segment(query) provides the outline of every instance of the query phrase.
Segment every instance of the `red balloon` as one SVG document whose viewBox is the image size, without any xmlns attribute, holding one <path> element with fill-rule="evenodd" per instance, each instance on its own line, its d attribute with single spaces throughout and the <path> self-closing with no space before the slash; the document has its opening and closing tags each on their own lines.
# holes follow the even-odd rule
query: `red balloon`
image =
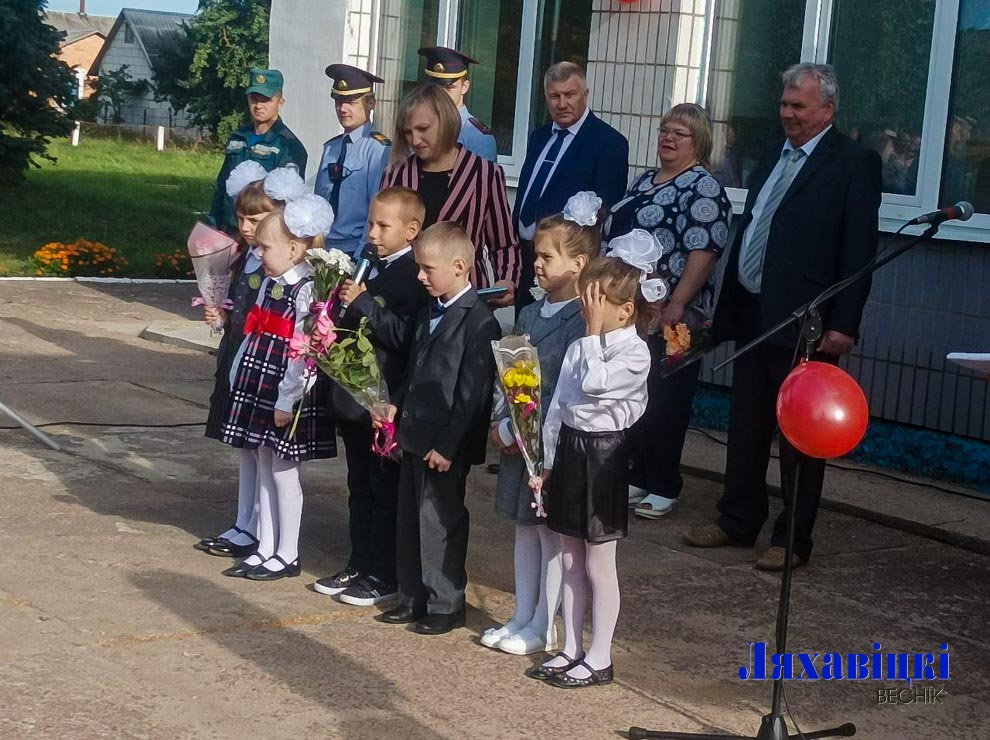
<svg viewBox="0 0 990 740">
<path fill-rule="evenodd" d="M 777 401 L 777 418 L 782 433 L 796 449 L 813 458 L 831 458 L 843 456 L 854 449 L 865 435 L 870 417 L 866 396 L 855 380 L 841 368 L 831 364 L 814 361 L 800 363 L 787 377 L 780 388 Z"/>
</svg>

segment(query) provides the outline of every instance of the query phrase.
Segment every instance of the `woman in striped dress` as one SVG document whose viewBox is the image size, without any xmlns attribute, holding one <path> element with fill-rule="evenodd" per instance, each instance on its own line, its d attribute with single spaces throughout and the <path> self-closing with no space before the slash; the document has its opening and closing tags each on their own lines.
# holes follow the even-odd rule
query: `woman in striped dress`
<svg viewBox="0 0 990 740">
<path fill-rule="evenodd" d="M 518 238 L 511 216 L 503 169 L 498 165 L 474 154 L 456 142 L 462 125 L 457 109 L 443 90 L 434 85 L 424 84 L 410 91 L 400 102 L 397 113 L 391 163 L 384 176 L 382 187 L 402 186 L 418 191 L 426 206 L 424 229 L 439 221 L 456 222 L 465 229 L 477 249 L 471 284 L 478 288 L 495 286 L 508 288 L 505 295 L 488 302 L 495 307 L 513 305 L 521 265 Z"/>
</svg>

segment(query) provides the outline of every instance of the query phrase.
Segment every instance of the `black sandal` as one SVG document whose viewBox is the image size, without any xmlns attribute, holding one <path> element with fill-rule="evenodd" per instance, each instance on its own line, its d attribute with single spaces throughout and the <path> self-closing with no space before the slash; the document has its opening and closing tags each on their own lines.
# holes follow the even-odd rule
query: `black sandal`
<svg viewBox="0 0 990 740">
<path fill-rule="evenodd" d="M 196 549 L 207 553 L 210 549 L 222 544 L 229 543 L 227 539 L 219 535 L 216 536 L 203 538 L 192 546 Z M 251 535 L 235 525 L 229 528 L 233 529 L 240 533 Z"/>
<path fill-rule="evenodd" d="M 562 666 L 550 666 L 540 665 L 525 672 L 525 675 L 531 678 L 542 681 L 546 681 L 556 676 L 569 670 L 582 662 L 584 656 L 575 659 L 567 655 L 561 650 L 552 657 L 557 658 L 563 658 L 569 662 Z"/>
<path fill-rule="evenodd" d="M 251 539 L 250 543 L 243 545 L 233 543 L 227 539 L 222 537 L 217 539 L 215 544 L 207 550 L 208 554 L 221 557 L 226 557 L 239 558 L 248 556 L 256 551 L 259 543 L 258 539 L 248 531 L 235 527 L 239 533 L 247 536 Z"/>
<path fill-rule="evenodd" d="M 605 668 L 600 670 L 596 670 L 590 667 L 583 659 L 575 662 L 572 666 L 567 669 L 579 666 L 583 667 L 591 674 L 584 678 L 575 678 L 570 676 L 565 672 L 561 672 L 553 676 L 548 682 L 551 685 L 561 688 L 580 688 L 595 685 L 603 685 L 611 683 L 614 679 L 614 670 L 611 664 Z"/>
</svg>

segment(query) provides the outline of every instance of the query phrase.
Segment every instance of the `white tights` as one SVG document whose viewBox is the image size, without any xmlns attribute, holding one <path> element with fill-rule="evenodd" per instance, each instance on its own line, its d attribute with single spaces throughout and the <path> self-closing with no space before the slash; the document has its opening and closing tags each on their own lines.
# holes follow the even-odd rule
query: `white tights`
<svg viewBox="0 0 990 740">
<path fill-rule="evenodd" d="M 285 563 L 292 564 L 298 557 L 298 542 L 303 502 L 302 490 L 299 475 L 300 463 L 293 461 L 286 461 L 273 454 L 273 449 L 266 447 L 260 447 L 249 451 L 255 460 L 258 484 L 258 518 L 257 536 L 259 541 L 258 552 L 244 562 L 249 565 L 254 565 L 267 561 L 277 554 Z M 277 572 L 285 567 L 277 561 L 265 563 L 268 569 Z"/>
<path fill-rule="evenodd" d="M 620 598 L 615 559 L 617 542 L 587 543 L 582 539 L 561 535 L 563 554 L 563 620 L 565 632 L 564 653 L 572 659 L 584 656 L 584 661 L 594 670 L 601 670 L 611 665 L 611 645 L 620 607 Z M 592 591 L 592 639 L 587 653 L 583 653 L 583 635 L 587 594 L 589 583 Z M 567 673 L 574 678 L 583 678 L 590 675 L 585 668 L 578 666 Z M 564 658 L 553 658 L 544 665 L 559 666 L 568 663 Z"/>
<path fill-rule="evenodd" d="M 550 530 L 544 524 L 534 525 L 517 525 L 515 532 L 514 559 L 516 603 L 515 615 L 504 627 L 511 634 L 521 634 L 525 637 L 534 637 L 546 634 L 560 606 L 562 575 L 560 535 Z"/>
</svg>

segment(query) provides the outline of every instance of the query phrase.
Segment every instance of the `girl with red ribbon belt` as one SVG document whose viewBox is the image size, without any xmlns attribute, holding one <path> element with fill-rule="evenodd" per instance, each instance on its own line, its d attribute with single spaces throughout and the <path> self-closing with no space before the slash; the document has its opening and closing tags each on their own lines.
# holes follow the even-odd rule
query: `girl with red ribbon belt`
<svg viewBox="0 0 990 740">
<path fill-rule="evenodd" d="M 225 575 L 265 581 L 300 575 L 301 567 L 297 550 L 302 508 L 302 490 L 299 478 L 300 463 L 305 460 L 336 457 L 336 443 L 328 408 L 329 383 L 323 375 L 315 375 L 315 384 L 310 391 L 305 361 L 290 359 L 289 342 L 296 331 L 302 332 L 313 298 L 313 270 L 306 260 L 307 250 L 320 247 L 334 217 L 326 201 L 316 196 L 304 195 L 289 201 L 283 210 L 275 211 L 258 226 L 257 237 L 262 249 L 261 260 L 266 275 L 255 303 L 245 319 L 244 336 L 230 372 L 231 402 L 223 430 L 223 442 L 250 452 L 257 463 L 259 506 L 257 550 L 235 567 L 223 571 Z M 299 403 L 299 421 L 291 431 Z"/>
</svg>

